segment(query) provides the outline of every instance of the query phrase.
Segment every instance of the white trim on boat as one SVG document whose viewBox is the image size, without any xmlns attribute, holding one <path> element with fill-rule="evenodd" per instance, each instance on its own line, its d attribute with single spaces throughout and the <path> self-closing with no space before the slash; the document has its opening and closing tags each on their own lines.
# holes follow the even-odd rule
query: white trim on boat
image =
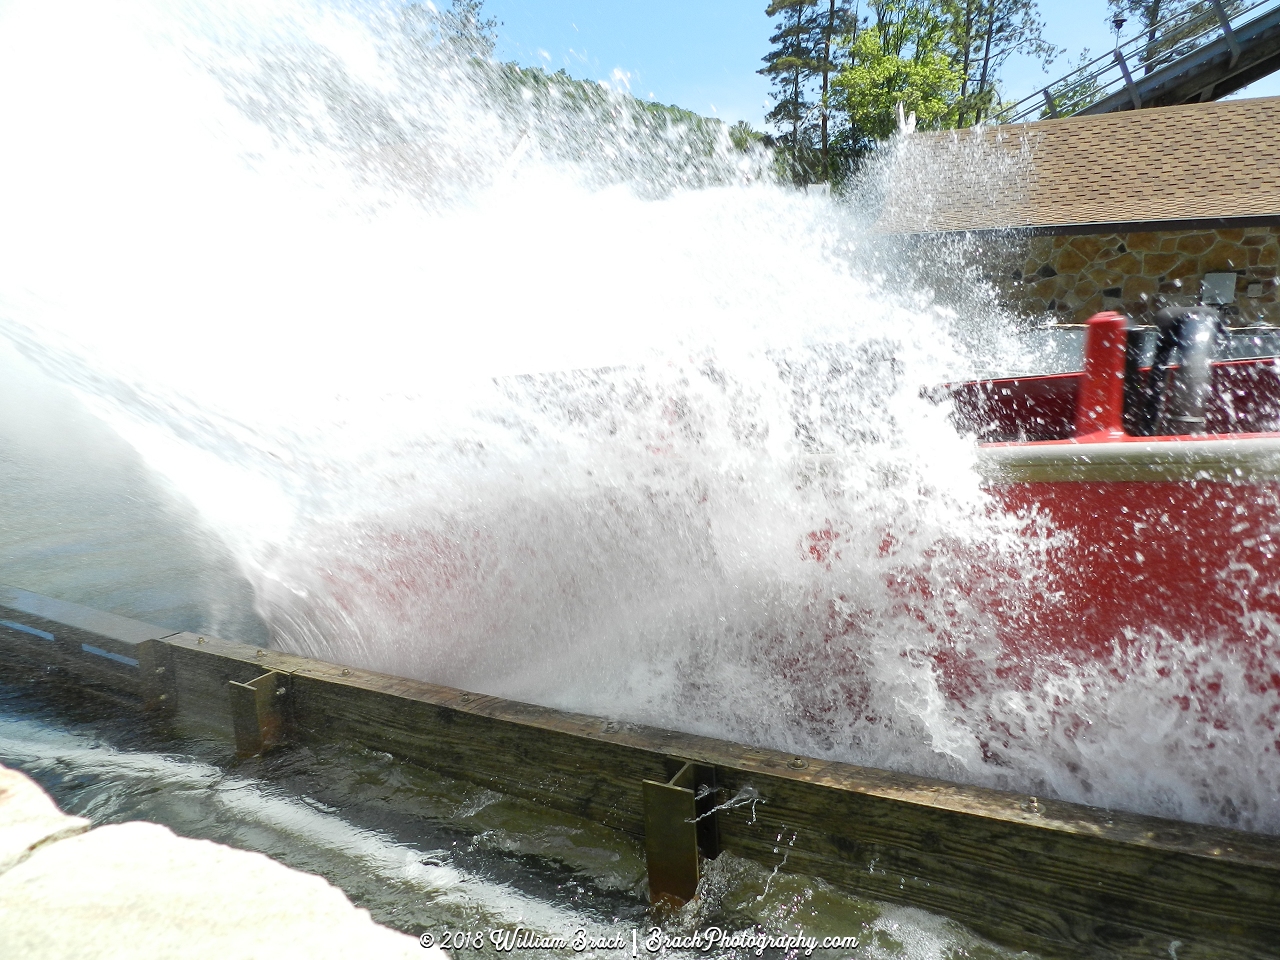
<svg viewBox="0 0 1280 960">
<path fill-rule="evenodd" d="M 979 446 L 978 471 L 993 483 L 1079 481 L 1187 481 L 1280 482 L 1280 435 L 1172 440 L 989 445 Z"/>
</svg>

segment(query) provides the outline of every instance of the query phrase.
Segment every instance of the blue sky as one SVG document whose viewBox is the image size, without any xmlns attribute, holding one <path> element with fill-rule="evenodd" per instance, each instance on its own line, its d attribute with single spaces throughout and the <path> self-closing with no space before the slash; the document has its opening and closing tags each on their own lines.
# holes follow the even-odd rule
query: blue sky
<svg viewBox="0 0 1280 960">
<path fill-rule="evenodd" d="M 485 10 L 500 21 L 498 58 L 567 71 L 576 78 L 627 83 L 634 95 L 732 121 L 744 119 L 761 129 L 769 87 L 766 79 L 756 73 L 767 50 L 771 23 L 763 13 L 767 0 L 485 0 Z M 1096 55 L 1114 44 L 1105 0 L 1042 0 L 1041 7 L 1050 40 L 1068 51 L 1044 73 L 1035 63 L 1014 63 L 1005 71 L 1006 93 L 1016 98 L 1030 93 L 1066 71 L 1085 46 Z M 1245 96 L 1280 95 L 1280 75 L 1272 75 L 1241 94 Z"/>
</svg>

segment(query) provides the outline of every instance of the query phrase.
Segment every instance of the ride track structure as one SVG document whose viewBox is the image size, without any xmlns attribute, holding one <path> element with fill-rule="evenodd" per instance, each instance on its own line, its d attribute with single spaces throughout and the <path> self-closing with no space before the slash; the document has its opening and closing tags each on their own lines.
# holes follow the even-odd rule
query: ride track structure
<svg viewBox="0 0 1280 960">
<path fill-rule="evenodd" d="M 954 918 L 998 943 L 1052 957 L 1280 958 L 1280 837 L 1185 823 L 893 773 L 521 703 L 185 632 L 179 633 L 13 588 L 0 588 L 0 678 L 35 677 L 130 706 L 163 730 L 221 735 L 243 757 L 299 743 L 350 742 L 645 839 L 651 900 L 678 903 L 694 896 L 701 863 L 725 851 L 786 871 L 816 877 L 865 897 L 922 908 Z M 756 802 L 736 808 L 725 801 L 746 796 Z"/>
<path fill-rule="evenodd" d="M 992 120 L 1005 124 L 1219 100 L 1280 69 L 1280 4 L 1273 0 L 1257 0 L 1230 14 L 1218 0 L 1177 7 L 1174 13 L 1042 89 L 1001 110 Z M 1174 35 L 1172 42 L 1161 45 L 1165 30 Z"/>
</svg>

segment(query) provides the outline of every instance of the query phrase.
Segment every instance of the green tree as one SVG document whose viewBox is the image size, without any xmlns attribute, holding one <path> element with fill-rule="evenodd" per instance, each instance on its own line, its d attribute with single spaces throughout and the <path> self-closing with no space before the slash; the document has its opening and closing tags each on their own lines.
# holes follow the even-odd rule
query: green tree
<svg viewBox="0 0 1280 960">
<path fill-rule="evenodd" d="M 764 139 L 763 135 L 757 131 L 746 121 L 739 120 L 729 127 L 728 134 L 730 141 L 734 148 L 740 152 L 747 153 L 754 147 L 762 143 Z"/>
<path fill-rule="evenodd" d="M 840 111 L 834 110 L 831 84 L 832 76 L 840 70 L 837 61 L 839 39 L 857 29 L 856 17 L 850 8 L 849 0 L 828 0 L 826 10 L 819 10 L 814 23 L 815 38 L 816 68 L 821 80 L 819 105 L 820 117 L 820 152 L 821 180 L 830 181 L 834 172 L 831 152 L 832 144 L 832 120 L 842 115 Z"/>
<path fill-rule="evenodd" d="M 490 59 L 496 46 L 496 29 L 500 25 L 497 20 L 483 16 L 483 0 L 451 0 L 450 6 L 444 10 L 437 10 L 434 6 L 418 2 L 407 4 L 400 13 L 402 28 L 410 39 L 421 48 L 444 46 L 470 57 Z"/>
<path fill-rule="evenodd" d="M 774 88 L 771 97 L 775 105 L 766 115 L 766 121 L 782 133 L 774 141 L 788 173 L 795 183 L 809 183 L 821 174 L 821 161 L 815 141 L 821 134 L 814 122 L 816 112 L 812 87 L 814 78 L 822 73 L 819 19 L 816 15 L 819 0 L 771 0 L 765 12 L 770 17 L 778 17 L 774 35 L 770 38 L 771 50 L 763 59 L 766 65 L 757 72 L 770 77 Z"/>
<path fill-rule="evenodd" d="M 961 126 L 979 123 L 996 115 L 999 110 L 999 74 L 1008 59 L 1015 54 L 1032 57 L 1046 66 L 1062 51 L 1044 39 L 1043 26 L 1036 0 L 945 0 L 945 15 L 950 21 L 955 60 L 962 76 L 954 124 Z"/>
<path fill-rule="evenodd" d="M 451 0 L 450 7 L 439 14 L 439 29 L 443 41 L 466 55 L 487 59 L 492 56 L 496 43 L 496 32 L 499 22 L 493 18 L 486 18 L 483 14 L 483 0 Z"/>
<path fill-rule="evenodd" d="M 848 61 L 833 81 L 838 101 L 864 151 L 876 140 L 887 139 L 897 127 L 896 108 L 901 103 L 906 111 L 915 112 L 920 128 L 933 129 L 954 125 L 955 109 L 963 77 L 950 42 L 952 35 L 946 9 L 934 0 L 872 0 L 870 18 L 854 33 L 846 35 Z"/>
</svg>

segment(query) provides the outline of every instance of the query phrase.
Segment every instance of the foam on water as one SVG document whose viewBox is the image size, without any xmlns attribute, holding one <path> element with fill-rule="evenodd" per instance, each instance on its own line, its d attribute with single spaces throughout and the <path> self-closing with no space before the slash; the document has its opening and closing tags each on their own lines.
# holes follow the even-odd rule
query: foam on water
<svg viewBox="0 0 1280 960">
<path fill-rule="evenodd" d="M 11 148 L 0 159 L 0 331 L 45 370 L 69 385 L 195 507 L 235 552 L 279 645 L 316 656 L 523 699 L 844 759 L 1189 818 L 1280 831 L 1280 778 L 1266 700 L 1216 662 L 1163 671 L 1156 659 L 1089 669 L 1047 662 L 1029 691 L 1000 679 L 992 610 L 1019 604 L 1048 547 L 1040 521 L 994 514 L 974 470 L 975 448 L 919 390 L 982 365 L 1024 368 L 1029 361 L 973 286 L 948 306 L 885 265 L 851 207 L 774 185 L 762 157 L 737 155 L 716 133 L 654 121 L 619 94 L 574 98 L 562 84 L 522 84 L 407 35 L 394 10 L 135 0 L 117 5 L 12 3 L 0 8 L 0 128 Z M 1232 710 L 1211 752 L 1177 705 L 1193 674 L 1221 672 Z M 964 705 L 944 692 L 936 664 L 949 657 L 990 668 Z"/>
</svg>

